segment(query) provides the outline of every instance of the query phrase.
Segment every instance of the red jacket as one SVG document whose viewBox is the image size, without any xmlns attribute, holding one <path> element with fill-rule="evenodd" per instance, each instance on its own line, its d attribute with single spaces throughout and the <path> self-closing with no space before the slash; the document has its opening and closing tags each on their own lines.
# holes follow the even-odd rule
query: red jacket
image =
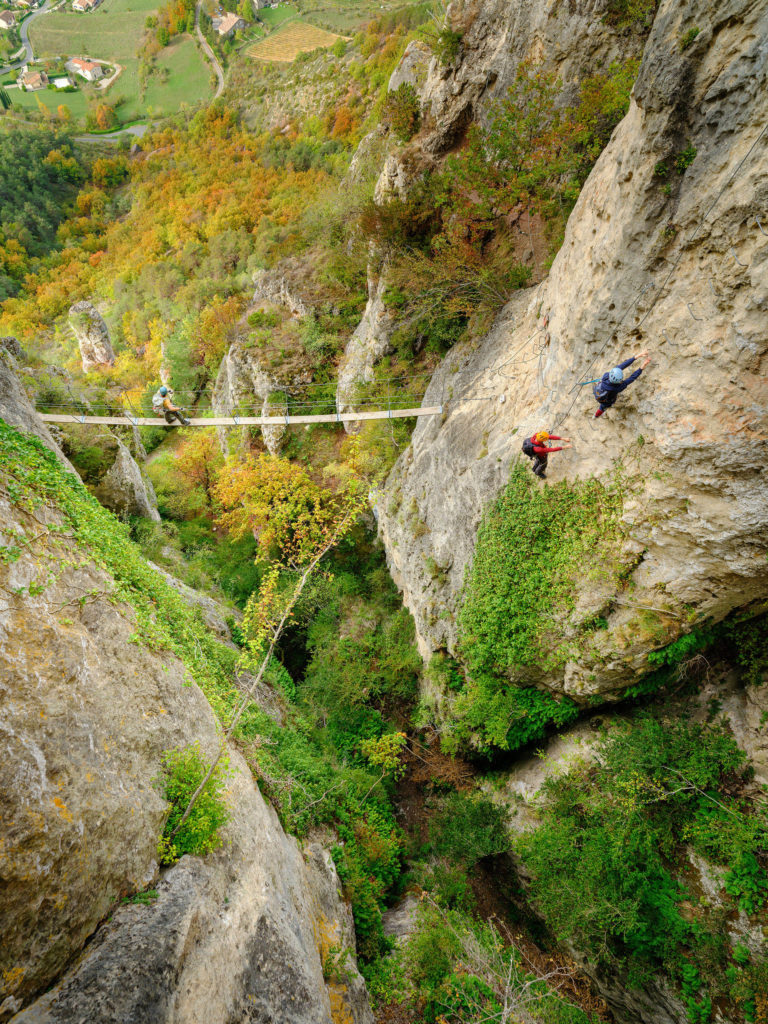
<svg viewBox="0 0 768 1024">
<path fill-rule="evenodd" d="M 537 442 L 533 436 L 531 441 L 535 455 L 540 457 L 544 457 L 553 452 L 563 450 L 562 446 L 554 447 L 548 447 Z M 550 440 L 560 440 L 564 438 L 554 435 L 550 435 Z"/>
</svg>

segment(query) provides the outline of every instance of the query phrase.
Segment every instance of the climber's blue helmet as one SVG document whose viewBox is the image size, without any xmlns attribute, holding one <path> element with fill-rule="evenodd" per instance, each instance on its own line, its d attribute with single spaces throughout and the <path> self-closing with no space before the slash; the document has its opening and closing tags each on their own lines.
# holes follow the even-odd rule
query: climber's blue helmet
<svg viewBox="0 0 768 1024">
<path fill-rule="evenodd" d="M 619 367 L 615 367 L 609 371 L 608 376 L 610 382 L 614 384 L 621 382 L 623 379 L 623 370 Z"/>
<path fill-rule="evenodd" d="M 159 392 L 163 397 L 167 396 L 168 392 L 168 388 L 164 385 L 160 387 Z"/>
</svg>

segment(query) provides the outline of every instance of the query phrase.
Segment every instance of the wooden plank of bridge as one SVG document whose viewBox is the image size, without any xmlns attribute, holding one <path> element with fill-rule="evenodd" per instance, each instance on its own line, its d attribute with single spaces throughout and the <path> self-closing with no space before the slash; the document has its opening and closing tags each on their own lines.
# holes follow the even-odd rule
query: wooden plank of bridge
<svg viewBox="0 0 768 1024">
<path fill-rule="evenodd" d="M 259 417 L 238 416 L 206 418 L 191 418 L 190 425 L 200 427 L 214 427 L 267 426 L 320 423 L 340 423 L 373 420 L 434 416 L 442 413 L 442 405 L 406 409 L 397 409 L 357 413 Z M 128 425 L 158 427 L 171 426 L 181 426 L 176 422 L 168 424 L 160 417 L 149 418 L 128 416 L 98 416 L 52 413 L 40 413 L 40 418 L 46 423 L 77 423 L 99 425 Z"/>
</svg>

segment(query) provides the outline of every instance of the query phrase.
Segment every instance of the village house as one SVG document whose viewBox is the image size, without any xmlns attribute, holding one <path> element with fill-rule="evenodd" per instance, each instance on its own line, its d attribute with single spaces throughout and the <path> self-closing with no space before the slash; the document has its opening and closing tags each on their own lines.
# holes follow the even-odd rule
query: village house
<svg viewBox="0 0 768 1024">
<path fill-rule="evenodd" d="M 13 13 L 9 11 L 2 11 L 0 14 L 0 29 L 9 30 L 13 28 L 15 24 L 15 17 Z"/>
<path fill-rule="evenodd" d="M 67 71 L 72 75 L 78 75 L 91 83 L 103 77 L 103 72 L 100 64 L 83 58 L 71 58 L 65 65 Z"/>
<path fill-rule="evenodd" d="M 47 74 L 43 71 L 26 71 L 20 76 L 19 81 L 22 87 L 28 91 L 35 91 L 47 87 L 49 81 Z"/>
<path fill-rule="evenodd" d="M 87 12 L 94 10 L 99 4 L 101 0 L 74 0 L 72 7 L 72 11 Z"/>
<path fill-rule="evenodd" d="M 237 31 L 244 29 L 249 24 L 235 13 L 229 12 L 221 18 L 214 18 L 212 22 L 213 28 L 218 34 L 220 38 L 229 38 Z"/>
</svg>

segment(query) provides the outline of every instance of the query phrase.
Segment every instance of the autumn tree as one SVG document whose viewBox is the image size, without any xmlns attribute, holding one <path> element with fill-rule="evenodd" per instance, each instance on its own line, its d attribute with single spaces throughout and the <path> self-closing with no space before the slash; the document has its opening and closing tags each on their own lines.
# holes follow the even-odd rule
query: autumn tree
<svg viewBox="0 0 768 1024">
<path fill-rule="evenodd" d="M 243 459 L 229 459 L 215 489 L 215 495 L 222 509 L 218 523 L 238 538 L 249 532 L 257 539 L 264 558 L 268 558 L 278 552 L 290 564 L 304 564 L 338 514 L 338 500 L 332 492 L 314 482 L 303 468 L 286 459 L 269 455 L 249 456 Z"/>
<path fill-rule="evenodd" d="M 232 523 L 243 532 L 270 514 L 271 546 L 276 559 L 263 575 L 259 591 L 249 599 L 241 626 L 245 642 L 240 662 L 241 670 L 250 674 L 241 681 L 245 694 L 224 732 L 217 755 L 189 802 L 170 838 L 183 826 L 226 751 L 227 743 L 261 683 L 279 641 L 309 580 L 329 551 L 351 530 L 367 505 L 367 483 L 357 472 L 353 458 L 335 493 L 315 485 L 302 470 L 285 460 L 272 457 L 266 460 L 244 461 L 245 468 L 233 495 L 226 489 L 226 482 L 235 466 L 227 465 L 217 492 L 231 506 L 230 516 L 240 511 L 240 518 Z M 385 775 L 398 773 L 399 752 L 405 739 L 398 734 L 393 739 L 370 749 L 366 755 Z M 243 486 L 249 478 L 258 496 L 252 500 Z M 298 499 L 286 483 L 291 478 L 303 496 Z"/>
<path fill-rule="evenodd" d="M 194 490 L 202 496 L 206 507 L 210 509 L 215 504 L 217 483 L 224 461 L 215 431 L 213 428 L 196 430 L 182 442 L 176 454 L 174 467 L 175 471 L 185 483 L 186 487 Z"/>
</svg>

